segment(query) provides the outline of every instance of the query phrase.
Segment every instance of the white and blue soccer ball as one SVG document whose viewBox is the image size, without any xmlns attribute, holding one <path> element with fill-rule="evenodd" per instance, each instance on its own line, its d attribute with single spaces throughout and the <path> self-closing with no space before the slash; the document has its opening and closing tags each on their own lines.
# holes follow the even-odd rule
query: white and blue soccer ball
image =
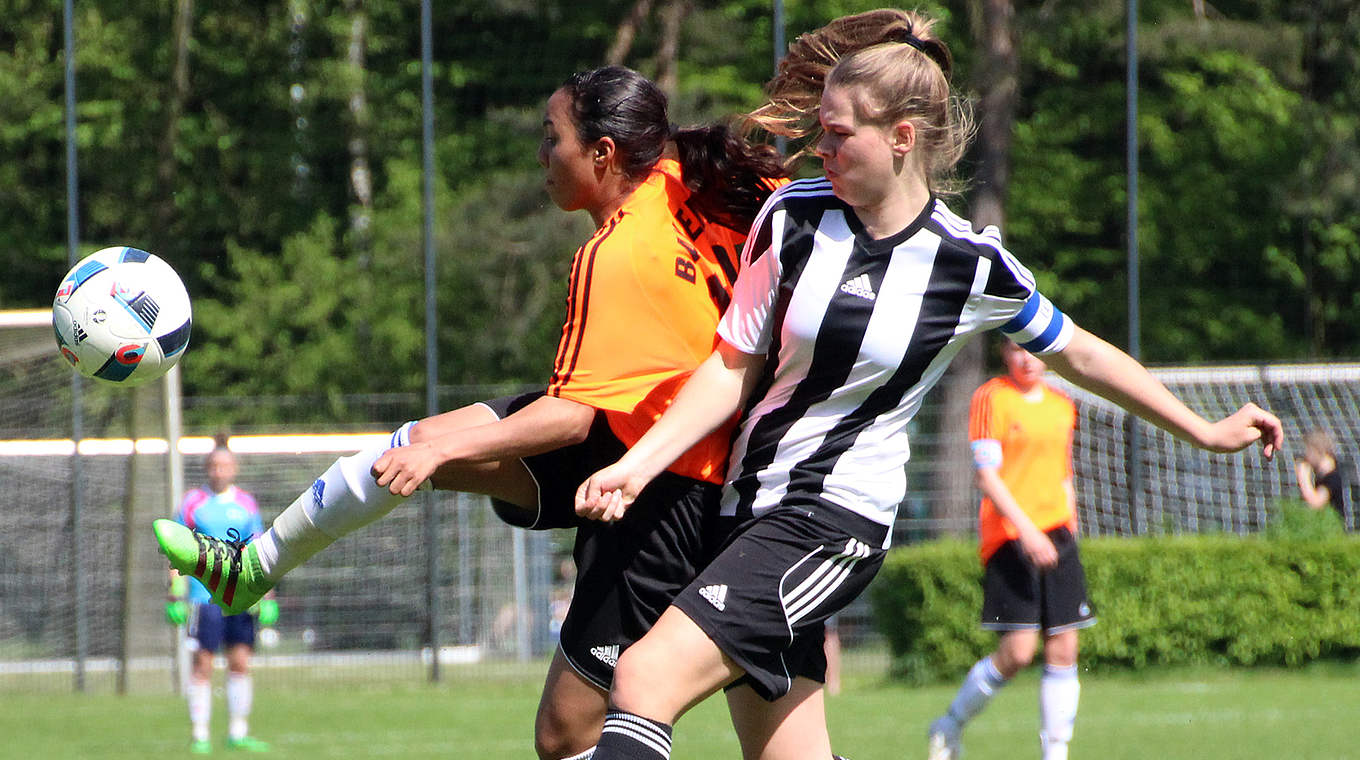
<svg viewBox="0 0 1360 760">
<path fill-rule="evenodd" d="M 135 248 L 119 246 L 102 249 L 79 261 L 62 280 L 53 302 L 53 324 L 60 353 L 83 375 L 101 381 L 123 385 L 135 385 L 162 376 L 174 366 L 187 348 L 191 330 L 191 303 L 185 287 L 173 268 L 157 256 Z"/>
</svg>

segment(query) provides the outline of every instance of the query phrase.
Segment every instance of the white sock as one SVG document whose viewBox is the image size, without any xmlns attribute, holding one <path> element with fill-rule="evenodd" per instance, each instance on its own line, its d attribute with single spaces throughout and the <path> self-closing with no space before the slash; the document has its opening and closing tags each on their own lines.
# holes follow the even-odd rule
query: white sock
<svg viewBox="0 0 1360 760">
<path fill-rule="evenodd" d="M 561 759 L 564 760 L 591 760 L 595 751 L 595 747 L 593 746 L 588 749 L 576 755 Z"/>
<path fill-rule="evenodd" d="M 1072 738 L 1079 699 L 1080 685 L 1076 666 L 1060 667 L 1046 665 L 1041 677 L 1039 693 L 1040 697 L 1041 744 L 1044 760 L 1066 760 L 1068 753 L 1068 744 Z"/>
<path fill-rule="evenodd" d="M 951 703 L 945 717 L 953 722 L 959 731 L 988 704 L 998 690 L 1008 682 L 993 663 L 990 656 L 986 656 L 977 662 L 970 670 Z"/>
<path fill-rule="evenodd" d="M 212 701 L 212 686 L 211 681 L 200 681 L 190 679 L 187 691 L 187 701 L 192 730 L 192 736 L 195 741 L 207 741 L 210 737 L 210 724 Z"/>
<path fill-rule="evenodd" d="M 253 685 L 251 676 L 247 674 L 229 673 L 226 682 L 226 697 L 229 719 L 229 725 L 228 736 L 233 739 L 240 739 L 248 735 L 248 717 L 251 711 L 253 699 Z"/>
<path fill-rule="evenodd" d="M 253 542 L 266 577 L 275 582 L 292 569 L 338 539 L 382 517 L 404 499 L 377 485 L 370 472 L 373 465 L 388 449 L 409 443 L 409 430 L 415 423 L 408 422 L 396 431 L 388 442 L 365 449 L 351 456 L 340 458 L 274 520 L 271 526 Z"/>
</svg>

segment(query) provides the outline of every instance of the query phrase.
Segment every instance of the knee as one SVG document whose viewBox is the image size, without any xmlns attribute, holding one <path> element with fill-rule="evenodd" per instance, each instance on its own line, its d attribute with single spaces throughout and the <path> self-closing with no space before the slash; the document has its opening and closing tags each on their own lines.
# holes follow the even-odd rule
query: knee
<svg viewBox="0 0 1360 760">
<path fill-rule="evenodd" d="M 646 640 L 643 639 L 623 651 L 618 660 L 614 672 L 610 696 L 612 700 L 620 698 L 626 701 L 630 698 L 631 692 L 645 675 L 648 669 L 646 665 Z"/>
<path fill-rule="evenodd" d="M 1031 646 L 1011 646 L 1002 648 L 998 653 L 995 663 L 999 672 L 1008 680 L 1027 667 L 1033 662 L 1035 655 L 1035 648 Z"/>
<path fill-rule="evenodd" d="M 1077 635 L 1074 630 L 1057 635 L 1046 640 L 1044 645 L 1045 651 L 1045 664 L 1056 667 L 1070 667 L 1076 664 L 1078 657 L 1078 650 Z"/>
<path fill-rule="evenodd" d="M 573 716 L 561 711 L 548 707 L 540 710 L 535 721 L 534 744 L 536 755 L 541 760 L 558 760 L 578 755 L 596 744 L 601 726 L 591 725 L 579 715 Z"/>
</svg>

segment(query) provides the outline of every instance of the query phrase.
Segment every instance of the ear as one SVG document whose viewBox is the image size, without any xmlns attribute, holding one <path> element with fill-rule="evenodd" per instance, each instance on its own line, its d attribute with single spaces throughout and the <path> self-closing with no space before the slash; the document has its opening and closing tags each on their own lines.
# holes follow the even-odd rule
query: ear
<svg viewBox="0 0 1360 760">
<path fill-rule="evenodd" d="M 910 120 L 902 120 L 893 125 L 890 136 L 891 148 L 895 155 L 902 157 L 907 156 L 915 148 L 915 126 Z"/>
<path fill-rule="evenodd" d="M 611 137 L 605 136 L 596 141 L 592 149 L 592 159 L 596 169 L 603 169 L 611 164 L 617 151 L 617 146 Z"/>
</svg>

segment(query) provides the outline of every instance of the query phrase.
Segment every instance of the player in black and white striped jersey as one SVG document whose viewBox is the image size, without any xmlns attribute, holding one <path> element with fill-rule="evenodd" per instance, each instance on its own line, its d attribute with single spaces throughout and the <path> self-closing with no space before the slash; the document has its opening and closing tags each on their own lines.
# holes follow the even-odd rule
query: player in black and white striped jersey
<svg viewBox="0 0 1360 760">
<path fill-rule="evenodd" d="M 593 760 L 669 758 L 672 723 L 692 705 L 725 686 L 746 758 L 830 758 L 821 693 L 823 622 L 861 592 L 881 564 L 896 506 L 905 494 L 906 427 L 924 396 L 968 337 L 998 328 L 1069 379 L 1104 395 L 1173 433 L 1212 451 L 1237 451 L 1259 440 L 1271 456 L 1283 440 L 1279 420 L 1251 404 L 1215 424 L 1198 417 L 1129 356 L 1079 328 L 1036 291 L 1033 277 L 1003 248 L 995 229 L 976 234 L 931 192 L 962 152 L 963 139 L 949 104 L 949 53 L 918 14 L 888 10 L 847 18 L 850 30 L 887 25 L 893 42 L 854 50 L 836 63 L 812 102 L 825 133 L 816 144 L 827 177 L 791 183 L 770 197 L 751 232 L 731 304 L 720 324 L 718 350 L 696 371 L 664 416 L 616 464 L 597 473 L 577 491 L 577 513 L 602 520 L 619 519 L 645 484 L 703 434 L 742 412 L 721 506 L 736 526 L 716 557 L 678 597 L 646 636 L 622 653 L 615 673 L 610 708 Z M 793 103 L 773 87 L 771 102 Z"/>
<path fill-rule="evenodd" d="M 1039 354 L 1063 349 L 1073 335 L 1074 325 L 1036 290 L 1033 276 L 1002 248 L 995 227 L 977 235 L 939 200 L 933 198 L 905 228 L 876 240 L 826 179 L 796 181 L 774 195 L 757 223 L 758 244 L 747 251 L 752 272 L 739 281 L 741 308 L 728 311 L 721 337 L 743 353 L 779 357 L 763 366 L 733 449 L 722 508 L 725 515 L 756 516 L 791 500 L 831 505 L 887 527 L 905 494 L 906 426 L 964 341 L 980 330 L 999 328 Z"/>
</svg>

